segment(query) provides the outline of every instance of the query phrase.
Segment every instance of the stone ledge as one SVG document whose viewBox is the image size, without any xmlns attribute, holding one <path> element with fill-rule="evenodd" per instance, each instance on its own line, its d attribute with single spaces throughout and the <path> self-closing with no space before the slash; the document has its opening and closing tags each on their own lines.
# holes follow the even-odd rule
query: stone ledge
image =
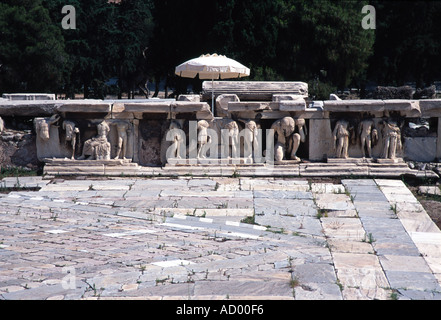
<svg viewBox="0 0 441 320">
<path fill-rule="evenodd" d="M 323 101 L 323 107 L 324 111 L 339 112 L 383 112 L 385 104 L 383 100 L 370 100 L 364 99 L 366 100 L 327 100 Z"/>
<path fill-rule="evenodd" d="M 135 163 L 127 163 L 119 164 L 118 160 L 106 160 L 110 162 L 99 164 L 99 161 L 91 160 L 87 163 L 83 160 L 67 160 L 59 159 L 45 165 L 43 173 L 57 175 L 103 175 L 116 176 L 120 175 L 135 176 L 181 176 L 228 177 L 234 176 L 241 177 L 338 177 L 350 176 L 381 177 L 393 177 L 398 178 L 404 175 L 408 175 L 421 178 L 438 178 L 437 174 L 430 170 L 421 171 L 410 169 L 405 162 L 382 164 L 366 162 L 366 164 L 348 163 L 305 163 L 293 164 L 288 163 L 281 165 L 270 166 L 262 164 L 217 164 L 195 165 L 183 160 L 181 164 L 175 165 L 167 165 L 164 167 L 146 167 L 140 166 Z M 70 166 L 62 165 L 63 161 L 75 161 L 75 165 Z"/>
</svg>

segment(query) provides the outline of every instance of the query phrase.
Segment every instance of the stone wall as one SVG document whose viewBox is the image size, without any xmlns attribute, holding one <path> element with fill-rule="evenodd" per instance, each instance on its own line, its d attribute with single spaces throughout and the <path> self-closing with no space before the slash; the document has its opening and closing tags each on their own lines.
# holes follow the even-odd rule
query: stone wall
<svg viewBox="0 0 441 320">
<path fill-rule="evenodd" d="M 435 161 L 441 158 L 441 99 L 427 99 L 423 100 L 397 99 L 341 100 L 309 101 L 306 95 L 307 87 L 299 94 L 298 87 L 304 88 L 304 84 L 284 85 L 282 89 L 295 88 L 295 92 L 279 91 L 268 98 L 269 90 L 265 91 L 265 100 L 242 100 L 234 93 L 234 82 L 231 88 L 224 84 L 223 90 L 227 93 L 217 95 L 214 115 L 204 95 L 185 95 L 177 99 L 121 100 L 108 101 L 102 100 L 0 100 L 1 133 L 0 138 L 0 165 L 5 166 L 13 165 L 35 168 L 49 161 L 53 163 L 58 159 L 74 161 L 77 166 L 84 160 L 111 161 L 122 160 L 145 166 L 166 166 L 173 157 L 173 164 L 189 164 L 192 158 L 199 160 L 191 164 L 210 164 L 205 158 L 225 151 L 228 157 L 237 159 L 239 163 L 262 164 L 275 161 L 276 165 L 306 161 L 328 161 L 333 158 L 348 159 L 366 158 L 391 160 L 400 159 L 415 161 Z M 204 144 L 208 147 L 213 140 L 214 135 L 218 138 L 215 148 L 201 156 L 200 152 Z M 258 147 L 262 154 L 245 155 L 245 146 L 249 146 L 254 152 Z M 189 141 L 190 132 L 195 133 L 196 141 Z M 233 143 L 237 143 L 238 153 L 235 153 Z M 242 90 L 241 97 L 245 97 L 246 91 Z M 259 95 L 253 91 L 253 97 Z"/>
<path fill-rule="evenodd" d="M 17 167 L 22 167 L 34 170 L 38 170 L 41 166 L 37 158 L 36 136 L 33 133 L 32 126 L 26 126 L 26 122 L 30 120 L 26 118 L 18 119 L 5 118 L 0 121 L 0 165 L 2 168 Z"/>
</svg>

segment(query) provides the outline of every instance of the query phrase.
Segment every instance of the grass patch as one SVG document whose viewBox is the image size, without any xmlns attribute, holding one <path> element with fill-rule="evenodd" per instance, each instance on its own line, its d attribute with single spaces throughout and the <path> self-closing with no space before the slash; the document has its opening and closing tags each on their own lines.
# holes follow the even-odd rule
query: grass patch
<svg viewBox="0 0 441 320">
<path fill-rule="evenodd" d="M 37 176 L 38 172 L 37 171 L 22 167 L 0 167 L 0 179 L 2 179 L 5 177 L 14 177 L 33 176 Z"/>
<path fill-rule="evenodd" d="M 253 216 L 248 216 L 244 218 L 241 220 L 240 221 L 241 223 L 252 224 L 256 224 L 255 219 L 255 214 L 251 215 Z"/>
</svg>

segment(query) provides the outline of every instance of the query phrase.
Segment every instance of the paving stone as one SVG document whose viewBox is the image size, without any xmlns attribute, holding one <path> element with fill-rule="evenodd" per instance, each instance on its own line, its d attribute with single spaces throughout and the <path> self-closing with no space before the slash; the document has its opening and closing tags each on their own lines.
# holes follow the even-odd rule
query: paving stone
<svg viewBox="0 0 441 320">
<path fill-rule="evenodd" d="M 277 213 L 282 215 L 305 216 L 303 215 L 312 216 L 317 216 L 317 211 L 314 204 L 312 200 L 304 199 L 301 200 L 297 199 L 281 199 L 259 198 L 254 198 L 254 206 L 256 214 L 269 213 Z"/>
<path fill-rule="evenodd" d="M 345 287 L 342 292 L 342 294 L 345 300 L 391 300 L 393 291 L 391 289 L 378 287 L 369 288 L 357 287 Z"/>
<path fill-rule="evenodd" d="M 285 216 L 277 214 L 267 214 L 263 215 L 255 215 L 255 222 L 260 225 L 265 226 L 272 228 L 276 228 L 286 230 L 286 231 L 297 232 L 300 234 L 308 234 L 312 235 L 321 236 L 322 234 L 322 227 L 319 220 L 315 217 L 305 216 Z"/>
<path fill-rule="evenodd" d="M 400 299 L 399 300 L 407 299 L 414 300 L 441 300 L 441 294 L 440 292 L 432 291 L 426 291 L 407 289 L 398 289 L 398 293 L 402 296 L 398 298 Z"/>
<path fill-rule="evenodd" d="M 256 191 L 255 189 L 254 193 L 254 197 L 257 198 L 261 198 L 282 199 L 308 199 L 312 200 L 313 196 L 311 192 L 301 191 L 295 191 L 273 190 L 268 190 L 262 191 L 264 190 Z"/>
<path fill-rule="evenodd" d="M 381 218 L 388 218 L 390 219 L 397 218 L 396 214 L 390 209 L 390 205 L 389 203 L 385 204 L 377 205 L 375 203 L 369 202 L 364 202 L 354 201 L 354 204 L 359 217 L 364 218 L 364 217 Z"/>
<path fill-rule="evenodd" d="M 345 210 L 336 210 L 324 209 L 320 211 L 320 214 L 324 216 L 325 217 L 344 218 L 354 218 L 358 217 L 358 213 L 357 210 L 353 209 Z"/>
<path fill-rule="evenodd" d="M 345 193 L 345 189 L 343 185 L 339 184 L 323 183 L 311 183 L 310 186 L 311 192 L 316 193 L 322 193 L 339 194 L 343 194 Z"/>
<path fill-rule="evenodd" d="M 397 289 L 413 290 L 417 290 L 422 292 L 426 292 L 430 291 L 439 293 L 441 292 L 441 288 L 438 282 L 432 273 L 422 272 L 416 272 L 394 271 L 385 271 L 386 275 L 391 287 Z"/>
<path fill-rule="evenodd" d="M 321 283 L 320 284 L 316 283 L 309 283 L 306 285 L 299 285 L 294 288 L 294 295 L 296 300 L 342 300 L 342 294 L 340 288 L 337 284 Z"/>
<path fill-rule="evenodd" d="M 4 177 L 4 178 L 0 180 L 0 186 L 4 188 L 35 188 L 42 187 L 49 183 L 49 180 L 43 180 L 43 177 L 39 176 L 32 176 L 28 177 L 24 176 L 25 177 Z"/>
<path fill-rule="evenodd" d="M 383 269 L 386 271 L 394 271 L 411 272 L 415 272 L 430 273 L 431 272 L 423 257 L 417 256 L 409 256 L 389 255 L 379 256 Z"/>
<path fill-rule="evenodd" d="M 290 281 L 274 281 L 218 281 L 214 282 L 206 281 L 201 281 L 195 284 L 194 295 L 221 295 L 225 296 L 242 295 L 254 296 L 267 295 L 293 297 L 293 290 L 290 286 Z"/>
<path fill-rule="evenodd" d="M 389 287 L 389 283 L 381 267 L 377 257 L 372 254 L 370 254 L 335 253 L 333 256 L 338 279 L 343 287 L 343 292 L 345 299 L 384 299 L 386 294 L 383 289 Z M 352 290 L 347 291 L 348 288 Z"/>
<path fill-rule="evenodd" d="M 195 283 L 190 281 L 186 283 L 158 283 L 153 286 L 150 285 L 146 287 L 140 284 L 138 290 L 129 292 L 124 294 L 124 296 L 132 297 L 133 296 L 144 296 L 151 297 L 157 296 L 161 299 L 168 297 L 176 297 L 181 300 L 184 299 L 189 299 L 195 296 Z"/>
<path fill-rule="evenodd" d="M 432 233 L 439 233 L 439 229 L 425 211 L 412 212 L 406 211 L 402 211 L 397 213 L 397 215 L 408 233 L 411 234 L 419 232 Z"/>
<path fill-rule="evenodd" d="M 376 180 L 370 179 L 342 179 L 341 182 L 344 185 L 366 186 L 375 186 L 377 185 L 376 181 L 380 179 L 374 179 Z M 379 181 L 388 181 L 383 179 Z"/>
<path fill-rule="evenodd" d="M 140 298 L 159 299 L 237 298 L 256 299 L 391 299 L 392 290 L 398 289 L 398 299 L 439 299 L 441 275 L 441 234 L 414 197 L 400 180 L 391 182 L 386 179 L 344 179 L 341 184 L 311 183 L 304 179 L 240 178 L 193 179 L 187 177 L 182 179 L 162 179 L 60 180 L 49 183 L 38 191 L 12 192 L 0 200 L 3 211 L 0 217 L 0 297 L 6 299 L 112 299 Z M 73 268 L 77 278 L 75 290 L 62 290 L 63 268 Z M 246 216 L 253 217 L 256 224 L 271 226 L 271 233 L 261 226 L 240 222 Z M 192 263 L 167 266 L 155 266 L 153 263 L 187 261 Z M 397 202 L 397 215 L 391 208 Z"/>
<path fill-rule="evenodd" d="M 334 268 L 332 265 L 324 263 L 319 263 L 313 264 L 309 263 L 295 266 L 292 273 L 292 278 L 298 281 L 302 285 L 308 285 L 311 283 L 329 283 L 336 284 L 337 280 Z"/>
<path fill-rule="evenodd" d="M 380 206 L 382 203 L 382 205 L 387 204 L 387 199 L 384 195 L 384 194 L 377 190 L 377 192 L 366 193 L 362 192 L 354 192 L 354 194 L 351 190 L 351 193 L 353 201 L 368 202 L 373 203 L 380 202 Z"/>
<path fill-rule="evenodd" d="M 372 246 L 372 245 L 367 242 L 357 241 L 351 241 L 332 238 L 333 239 L 328 239 L 328 243 L 330 248 L 332 252 L 350 253 L 373 254 L 374 250 Z"/>
<path fill-rule="evenodd" d="M 317 194 L 315 198 L 315 202 L 318 207 L 322 209 L 331 210 L 343 211 L 350 210 L 355 210 L 354 205 L 349 197 L 345 194 L 332 194 L 325 193 L 323 194 Z"/>
<path fill-rule="evenodd" d="M 414 244 L 409 242 L 400 242 L 398 238 L 396 242 L 391 241 L 377 240 L 373 237 L 374 241 L 373 246 L 377 255 L 381 256 L 386 255 L 400 255 L 413 256 L 417 256 L 421 254 Z"/>
<path fill-rule="evenodd" d="M 28 289 L 12 292 L 2 294 L 2 297 L 7 300 L 45 300 L 51 297 L 69 294 L 74 295 L 79 298 L 81 294 L 85 291 L 86 285 L 81 283 L 77 282 L 77 286 L 81 285 L 75 289 L 65 289 L 61 284 L 53 285 L 42 285 L 34 288 Z"/>
<path fill-rule="evenodd" d="M 348 240 L 357 240 L 361 241 L 366 238 L 366 234 L 359 219 L 355 218 L 322 218 L 322 224 L 324 232 L 326 236 L 332 238 L 336 238 Z"/>
</svg>

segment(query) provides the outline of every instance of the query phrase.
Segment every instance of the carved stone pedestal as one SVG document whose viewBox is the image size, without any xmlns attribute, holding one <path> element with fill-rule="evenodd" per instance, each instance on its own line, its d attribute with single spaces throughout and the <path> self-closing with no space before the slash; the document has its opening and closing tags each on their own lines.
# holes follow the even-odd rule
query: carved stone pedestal
<svg viewBox="0 0 441 320">
<path fill-rule="evenodd" d="M 386 159 L 385 159 L 380 158 L 376 159 L 376 162 L 380 164 L 394 164 L 404 162 L 402 158 Z"/>
<path fill-rule="evenodd" d="M 300 158 L 299 160 L 288 160 L 274 161 L 274 164 L 277 165 L 292 165 L 301 163 L 301 162 Z"/>
<path fill-rule="evenodd" d="M 139 167 L 137 163 L 133 163 L 131 159 L 121 159 L 99 160 L 73 160 L 66 158 L 44 158 L 45 165 L 44 170 L 44 174 L 65 175 L 85 175 L 110 176 L 139 175 Z"/>
<path fill-rule="evenodd" d="M 327 163 L 334 164 L 364 164 L 370 162 L 372 162 L 372 159 L 368 158 L 328 158 L 327 161 Z"/>
<path fill-rule="evenodd" d="M 195 158 L 191 159 L 175 158 L 167 158 L 167 166 L 198 165 L 214 165 L 218 166 L 239 165 L 249 165 L 254 164 L 253 158 L 227 158 L 223 159 L 207 158 Z"/>
</svg>

